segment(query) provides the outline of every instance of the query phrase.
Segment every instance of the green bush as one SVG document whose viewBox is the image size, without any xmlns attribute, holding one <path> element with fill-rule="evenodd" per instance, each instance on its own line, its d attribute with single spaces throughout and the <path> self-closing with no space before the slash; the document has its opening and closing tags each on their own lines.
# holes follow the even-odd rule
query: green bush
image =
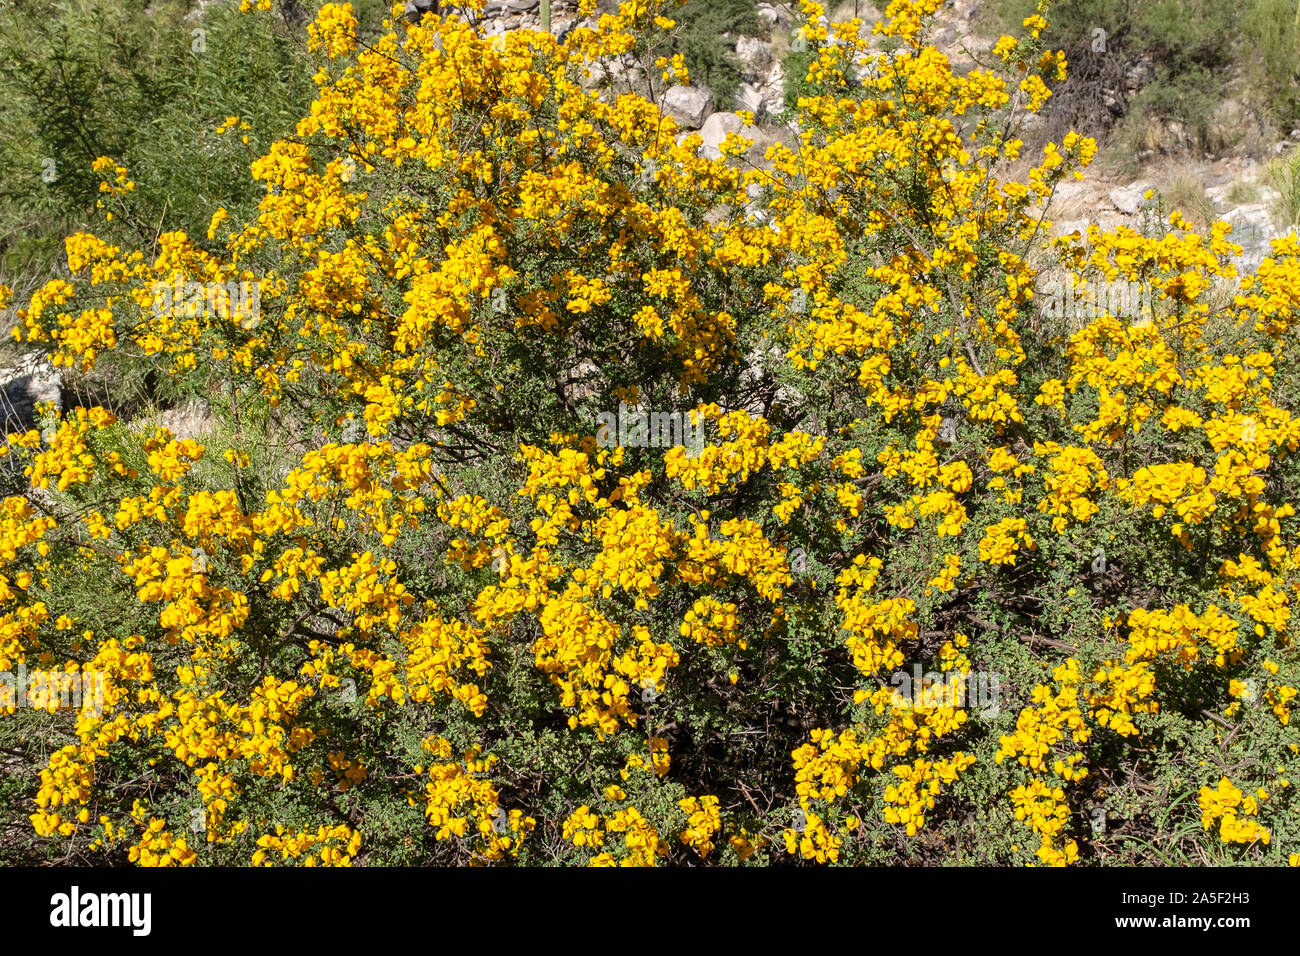
<svg viewBox="0 0 1300 956">
<path fill-rule="evenodd" d="M 1246 0 L 1245 17 L 1236 6 L 1216 0 L 1071 0 L 1051 5 L 1046 42 L 1067 52 L 1071 78 L 1056 91 L 1045 112 L 1044 139 L 1058 138 L 1070 127 L 1086 127 L 1103 134 L 1117 122 L 1121 152 L 1178 148 L 1165 129 L 1169 123 L 1180 123 L 1189 143 L 1214 151 L 1231 144 L 1212 126 L 1213 115 L 1223 96 L 1225 75 L 1238 66 L 1260 87 L 1256 94 L 1260 108 L 1282 116 L 1290 111 L 1280 79 L 1283 62 L 1290 63 L 1274 16 L 1278 0 Z M 991 20 L 1002 30 L 1014 29 L 1037 8 L 1035 0 L 996 0 Z M 1102 90 L 1124 97 L 1128 70 L 1147 63 L 1154 72 L 1129 103 L 1104 103 Z M 1260 49 L 1265 49 L 1270 81 L 1260 80 L 1255 67 Z M 1271 41 L 1262 45 L 1265 33 Z"/>
<path fill-rule="evenodd" d="M 679 27 L 668 47 L 670 53 L 681 53 L 694 83 L 703 83 L 713 92 L 719 109 L 728 109 L 741 80 L 740 70 L 735 58 L 735 48 L 737 37 L 758 35 L 759 27 L 753 0 L 690 0 L 670 14 Z"/>
<path fill-rule="evenodd" d="M 1254 74 L 1264 86 L 1273 118 L 1287 131 L 1300 123 L 1300 4 L 1293 0 L 1253 0 L 1246 7 L 1247 14 L 1241 21 L 1247 40 L 1245 49 L 1251 54 L 1246 59 L 1247 65 L 1254 68 Z"/>
<path fill-rule="evenodd" d="M 211 7 L 200 20 L 187 0 L 96 2 L 90 0 L 16 0 L 0 12 L 0 165 L 8 173 L 0 183 L 0 278 L 20 287 L 13 277 L 45 268 L 62 257 L 62 237 L 105 217 L 95 206 L 102 197 L 90 163 L 106 155 L 131 169 L 141 185 L 130 217 L 109 223 L 104 235 L 152 245 L 163 222 L 203 240 L 214 208 L 225 205 L 234 216 L 253 212 L 261 192 L 249 179 L 246 166 L 273 140 L 289 131 L 309 100 L 313 84 L 301 64 L 300 46 L 289 29 L 267 30 L 227 2 Z M 250 128 L 219 137 L 214 130 L 229 116 L 239 116 Z"/>
</svg>

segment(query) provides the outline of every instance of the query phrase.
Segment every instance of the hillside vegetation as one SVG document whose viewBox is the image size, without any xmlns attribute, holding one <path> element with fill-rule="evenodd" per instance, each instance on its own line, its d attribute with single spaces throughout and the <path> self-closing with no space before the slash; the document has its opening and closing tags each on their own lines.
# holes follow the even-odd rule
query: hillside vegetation
<svg viewBox="0 0 1300 956">
<path fill-rule="evenodd" d="M 1026 147 L 1071 67 L 1041 5 L 992 43 L 988 65 L 959 73 L 930 40 L 942 0 L 892 0 L 874 30 L 802 2 L 793 50 L 807 55 L 791 135 L 756 161 L 738 134 L 707 159 L 701 138 L 644 97 L 598 82 L 622 58 L 667 87 L 691 82 L 673 3 L 634 1 L 598 16 L 589 0 L 565 37 L 523 29 L 488 35 L 471 5 L 418 19 L 326 2 L 301 29 L 267 0 L 215 13 L 207 61 L 165 54 L 157 37 L 75 95 L 47 126 L 35 90 L 3 119 L 41 131 L 35 151 L 61 149 L 57 190 L 15 185 L 9 253 L 33 257 L 67 223 L 64 272 L 13 298 L 14 342 L 70 374 L 108 383 L 108 400 L 46 404 L 0 447 L 0 672 L 28 682 L 0 720 L 5 861 L 158 865 L 749 865 L 858 864 L 1144 865 L 1300 863 L 1300 801 L 1290 780 L 1300 747 L 1292 720 L 1300 674 L 1290 603 L 1300 599 L 1297 319 L 1300 238 L 1277 238 L 1259 268 L 1239 272 L 1230 227 L 1163 210 L 1143 231 L 1093 228 L 1052 239 L 1051 203 L 1098 155 L 1086 128 Z M 128 384 L 151 411 L 167 396 L 202 396 L 211 415 L 187 435 L 113 405 Z M 90 63 L 113 32 L 68 29 Z M 75 676 L 84 692 L 69 707 L 40 694 Z M 37 58 L 62 50 L 56 20 Z M 1093 297 L 1066 301 L 1066 279 Z"/>
</svg>

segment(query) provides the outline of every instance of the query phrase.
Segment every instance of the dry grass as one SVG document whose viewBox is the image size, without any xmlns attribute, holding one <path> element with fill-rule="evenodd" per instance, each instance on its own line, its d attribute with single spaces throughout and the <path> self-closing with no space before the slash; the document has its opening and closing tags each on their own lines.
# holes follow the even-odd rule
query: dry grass
<svg viewBox="0 0 1300 956">
<path fill-rule="evenodd" d="M 1273 207 L 1272 214 L 1276 224 L 1285 227 L 1300 224 L 1300 150 L 1296 150 L 1287 155 L 1270 161 L 1267 166 L 1268 177 L 1273 188 L 1280 194 Z"/>
<path fill-rule="evenodd" d="M 1198 231 L 1205 231 L 1216 218 L 1214 206 L 1206 195 L 1204 185 L 1198 177 L 1181 171 L 1168 180 L 1161 192 L 1168 209 L 1180 211 L 1185 219 Z"/>
</svg>

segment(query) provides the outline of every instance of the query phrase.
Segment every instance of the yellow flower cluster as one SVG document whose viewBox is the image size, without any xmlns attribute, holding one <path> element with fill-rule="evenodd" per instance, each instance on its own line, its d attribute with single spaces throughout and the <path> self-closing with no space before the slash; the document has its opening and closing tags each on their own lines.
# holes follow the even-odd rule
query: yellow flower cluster
<svg viewBox="0 0 1300 956">
<path fill-rule="evenodd" d="M 1027 550 L 1033 550 L 1035 546 L 1034 539 L 1027 533 L 1025 520 L 1021 518 L 1007 518 L 987 528 L 985 535 L 978 543 L 980 560 L 996 565 L 1007 564 L 1015 565 L 1016 554 L 1022 547 Z"/>
<path fill-rule="evenodd" d="M 1221 842 L 1251 843 L 1257 840 L 1266 845 L 1270 842 L 1269 831 L 1261 826 L 1255 818 L 1259 808 L 1259 802 L 1256 796 L 1247 796 L 1226 777 L 1222 777 L 1216 788 L 1202 787 L 1197 798 L 1201 811 L 1203 828 L 1208 830 L 1218 820 Z"/>
<path fill-rule="evenodd" d="M 253 866 L 274 866 L 277 853 L 282 861 L 308 867 L 323 866 L 350 866 L 361 846 L 361 834 L 344 824 L 328 828 L 322 825 L 315 831 L 292 831 L 278 825 L 274 833 L 265 834 L 257 839 L 258 850 L 252 855 Z"/>
<path fill-rule="evenodd" d="M 722 827 L 718 798 L 714 796 L 704 796 L 699 798 L 691 797 L 679 801 L 679 806 L 688 816 L 688 825 L 681 835 L 681 841 L 695 850 L 702 857 L 707 857 L 714 848 L 714 837 Z"/>
</svg>

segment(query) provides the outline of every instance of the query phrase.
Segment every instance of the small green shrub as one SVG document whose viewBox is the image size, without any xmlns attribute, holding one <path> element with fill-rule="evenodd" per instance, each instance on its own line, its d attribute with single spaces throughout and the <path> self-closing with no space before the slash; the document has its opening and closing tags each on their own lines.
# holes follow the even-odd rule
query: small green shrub
<svg viewBox="0 0 1300 956">
<path fill-rule="evenodd" d="M 1247 48 L 1255 52 L 1250 60 L 1267 95 L 1272 118 L 1287 130 L 1300 122 L 1300 30 L 1300 4 L 1293 0 L 1254 0 L 1242 22 L 1248 41 Z"/>
<path fill-rule="evenodd" d="M 756 36 L 760 31 L 753 0 L 689 0 L 680 9 L 673 11 L 672 16 L 679 26 L 669 52 L 682 54 L 693 81 L 705 85 L 714 93 L 719 109 L 729 108 L 742 79 L 739 65 L 735 57 L 735 44 L 739 36 Z"/>
<path fill-rule="evenodd" d="M 301 53 L 291 31 L 260 28 L 234 4 L 217 5 L 198 18 L 189 0 L 159 0 L 146 10 L 145 0 L 105 4 L 82 0 L 16 0 L 0 12 L 0 162 L 7 174 L 0 183 L 0 279 L 21 288 L 16 275 L 45 268 L 62 256 L 61 236 L 105 220 L 95 206 L 101 195 L 90 163 L 104 154 L 128 166 L 140 183 L 137 218 L 111 222 L 103 232 L 108 237 L 152 244 L 160 221 L 203 238 L 213 209 L 224 204 L 234 216 L 254 210 L 261 192 L 247 178 L 247 165 L 273 140 L 289 131 L 311 96 L 311 79 L 298 64 Z M 251 127 L 223 137 L 214 131 L 229 116 L 237 116 Z"/>
</svg>

